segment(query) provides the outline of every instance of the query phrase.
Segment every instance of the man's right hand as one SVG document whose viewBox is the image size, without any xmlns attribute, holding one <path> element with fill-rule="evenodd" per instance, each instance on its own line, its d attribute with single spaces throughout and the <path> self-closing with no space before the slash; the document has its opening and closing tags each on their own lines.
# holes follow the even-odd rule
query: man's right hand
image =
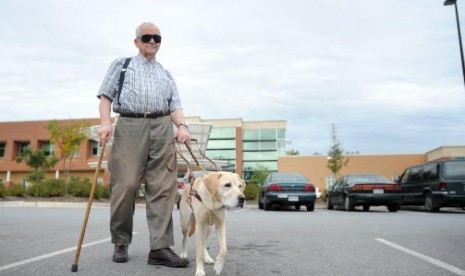
<svg viewBox="0 0 465 276">
<path fill-rule="evenodd" d="M 104 124 L 106 125 L 101 125 L 99 131 L 98 130 L 98 135 L 100 139 L 100 145 L 106 144 L 106 143 L 110 141 L 112 136 L 113 130 L 112 124 Z"/>
</svg>

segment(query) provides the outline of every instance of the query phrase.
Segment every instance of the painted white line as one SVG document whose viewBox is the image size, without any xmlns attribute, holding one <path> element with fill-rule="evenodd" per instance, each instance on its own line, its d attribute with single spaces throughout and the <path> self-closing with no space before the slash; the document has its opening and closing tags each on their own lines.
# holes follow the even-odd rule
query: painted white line
<svg viewBox="0 0 465 276">
<path fill-rule="evenodd" d="M 459 268 L 449 264 L 433 258 L 422 254 L 417 252 L 401 246 L 394 243 L 381 238 L 374 239 L 386 245 L 399 250 L 411 255 L 428 262 L 432 264 L 447 270 L 457 275 L 465 276 L 465 271 Z"/>
<path fill-rule="evenodd" d="M 16 262 L 2 266 L 0 266 L 0 271 L 1 271 L 21 266 L 38 261 L 58 255 L 77 250 L 77 246 L 74 247 L 72 247 L 57 251 L 39 256 L 21 261 L 17 262 Z M 108 238 L 96 241 L 85 244 L 82 245 L 82 248 L 88 247 L 111 241 L 111 238 Z M 133 232 L 133 234 L 137 234 L 139 232 Z"/>
<path fill-rule="evenodd" d="M 241 208 L 243 209 L 234 210 L 234 212 L 242 212 L 250 210 L 247 208 Z"/>
</svg>

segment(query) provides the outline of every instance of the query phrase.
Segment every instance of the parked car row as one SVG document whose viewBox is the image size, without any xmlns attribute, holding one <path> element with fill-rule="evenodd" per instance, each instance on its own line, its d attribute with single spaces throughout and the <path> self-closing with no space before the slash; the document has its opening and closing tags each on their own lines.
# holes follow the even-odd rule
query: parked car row
<svg viewBox="0 0 465 276">
<path fill-rule="evenodd" d="M 386 206 L 390 212 L 397 212 L 403 205 L 424 206 L 427 212 L 437 212 L 442 207 L 460 207 L 465 210 L 465 158 L 452 158 L 452 159 L 432 161 L 407 168 L 396 181 L 391 181 L 379 174 L 347 174 L 339 178 L 326 194 L 327 208 L 332 209 L 336 206 L 340 206 L 349 211 L 353 211 L 356 206 L 362 206 L 364 211 L 369 211 L 371 206 Z M 260 209 L 270 210 L 273 205 L 294 206 L 297 210 L 303 205 L 307 207 L 307 211 L 313 211 L 316 199 L 316 187 L 303 175 L 299 173 L 291 173 L 273 172 L 268 175 L 259 190 L 258 204 Z"/>
</svg>

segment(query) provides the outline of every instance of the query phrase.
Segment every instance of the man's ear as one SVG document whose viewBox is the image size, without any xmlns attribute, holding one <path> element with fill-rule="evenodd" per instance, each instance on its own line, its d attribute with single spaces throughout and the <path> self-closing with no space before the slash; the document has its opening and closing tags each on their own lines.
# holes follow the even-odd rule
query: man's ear
<svg viewBox="0 0 465 276">
<path fill-rule="evenodd" d="M 220 175 L 215 173 L 212 173 L 204 175 L 203 180 L 204 184 L 211 196 L 215 196 L 217 193 L 218 192 L 219 178 Z"/>
</svg>

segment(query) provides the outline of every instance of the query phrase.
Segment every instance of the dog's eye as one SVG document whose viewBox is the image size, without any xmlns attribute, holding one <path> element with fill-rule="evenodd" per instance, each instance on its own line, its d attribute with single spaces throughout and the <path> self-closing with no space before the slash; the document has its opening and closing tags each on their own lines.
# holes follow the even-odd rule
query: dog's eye
<svg viewBox="0 0 465 276">
<path fill-rule="evenodd" d="M 232 186 L 231 183 L 227 183 L 226 182 L 225 187 L 230 188 Z"/>
</svg>

